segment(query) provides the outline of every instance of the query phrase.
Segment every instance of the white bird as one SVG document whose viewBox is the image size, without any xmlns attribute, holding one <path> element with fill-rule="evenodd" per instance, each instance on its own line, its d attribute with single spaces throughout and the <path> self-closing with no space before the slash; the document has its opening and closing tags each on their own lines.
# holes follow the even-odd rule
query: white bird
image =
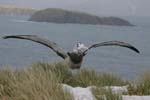
<svg viewBox="0 0 150 100">
<path fill-rule="evenodd" d="M 8 36 L 4 36 L 3 39 L 13 38 L 20 39 L 30 40 L 41 44 L 46 46 L 53 50 L 57 55 L 64 59 L 68 66 L 72 69 L 79 69 L 81 67 L 84 56 L 87 54 L 87 51 L 93 48 L 99 47 L 102 46 L 119 46 L 128 48 L 136 52 L 136 53 L 140 53 L 138 52 L 140 51 L 133 46 L 127 43 L 118 41 L 111 41 L 105 42 L 94 44 L 88 47 L 86 47 L 83 43 L 79 42 L 77 43 L 73 49 L 73 51 L 69 52 L 64 52 L 62 48 L 61 48 L 54 42 L 41 38 L 35 35 L 12 35 Z"/>
<path fill-rule="evenodd" d="M 86 47 L 83 43 L 79 42 L 76 42 L 78 43 L 74 46 L 73 51 L 73 52 L 80 53 L 81 51 L 81 53 L 88 49 L 88 47 Z"/>
</svg>

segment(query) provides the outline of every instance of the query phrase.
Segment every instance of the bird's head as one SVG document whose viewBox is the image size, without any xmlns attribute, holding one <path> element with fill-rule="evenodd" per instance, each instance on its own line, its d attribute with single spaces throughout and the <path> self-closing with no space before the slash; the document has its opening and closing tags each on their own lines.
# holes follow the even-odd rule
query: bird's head
<svg viewBox="0 0 150 100">
<path fill-rule="evenodd" d="M 84 56 L 84 51 L 88 49 L 88 47 L 87 47 L 81 42 L 77 42 L 74 47 L 73 49 L 73 53 L 78 53 L 76 54 Z"/>
</svg>

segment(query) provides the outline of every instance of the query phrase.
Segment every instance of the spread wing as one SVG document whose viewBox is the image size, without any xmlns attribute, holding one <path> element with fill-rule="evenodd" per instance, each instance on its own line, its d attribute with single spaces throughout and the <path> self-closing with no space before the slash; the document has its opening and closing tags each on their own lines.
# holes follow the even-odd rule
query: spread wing
<svg viewBox="0 0 150 100">
<path fill-rule="evenodd" d="M 93 48 L 99 47 L 102 46 L 119 46 L 128 48 L 136 52 L 136 53 L 140 53 L 138 49 L 128 43 L 117 41 L 107 41 L 109 42 L 105 42 L 94 44 L 89 47 L 88 48 L 88 49 L 84 51 L 84 53 L 85 55 L 87 51 Z"/>
<path fill-rule="evenodd" d="M 3 39 L 14 38 L 19 39 L 23 39 L 33 41 L 41 44 L 46 46 L 50 48 L 55 52 L 57 52 L 55 53 L 64 59 L 68 56 L 67 53 L 66 53 L 62 50 L 63 49 L 59 47 L 55 42 L 49 41 L 45 39 L 43 39 L 35 35 L 12 35 L 8 36 L 4 36 Z"/>
</svg>

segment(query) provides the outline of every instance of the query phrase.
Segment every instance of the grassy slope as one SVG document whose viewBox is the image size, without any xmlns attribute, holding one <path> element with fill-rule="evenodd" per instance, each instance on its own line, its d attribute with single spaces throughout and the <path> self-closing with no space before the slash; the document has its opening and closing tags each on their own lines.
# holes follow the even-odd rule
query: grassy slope
<svg viewBox="0 0 150 100">
<path fill-rule="evenodd" d="M 134 86 L 133 86 L 131 82 L 130 83 L 123 80 L 117 76 L 116 76 L 112 74 L 100 73 L 93 71 L 95 70 L 82 69 L 76 72 L 74 72 L 61 63 L 58 63 L 51 65 L 44 63 L 36 63 L 27 68 L 20 70 L 13 70 L 8 68 L 0 70 L 0 100 L 2 99 L 9 100 L 73 100 L 73 96 L 67 91 L 63 91 L 63 90 L 60 85 L 60 83 L 62 83 L 70 85 L 74 87 L 79 86 L 83 87 L 92 86 L 102 87 L 105 86 L 120 86 L 129 85 L 129 89 L 128 87 L 129 93 L 127 94 L 134 95 L 132 94 L 145 95 L 150 95 L 150 82 L 149 73 L 142 75 L 142 77 L 136 82 Z M 103 98 L 98 96 L 100 95 L 104 95 L 105 94 L 107 98 L 107 100 L 121 100 L 122 98 L 118 95 L 112 93 L 111 90 L 105 91 L 107 90 L 101 90 L 93 89 L 92 92 L 98 100 L 103 100 Z"/>
</svg>

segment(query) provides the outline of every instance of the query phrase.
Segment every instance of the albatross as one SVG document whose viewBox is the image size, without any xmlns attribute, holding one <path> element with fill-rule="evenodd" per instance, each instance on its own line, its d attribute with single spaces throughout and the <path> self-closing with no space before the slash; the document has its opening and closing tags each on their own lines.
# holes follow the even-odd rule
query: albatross
<svg viewBox="0 0 150 100">
<path fill-rule="evenodd" d="M 47 40 L 39 37 L 35 35 L 11 35 L 7 36 L 4 36 L 3 39 L 15 38 L 16 39 L 23 39 L 33 41 L 39 43 L 48 47 L 51 49 L 59 56 L 63 59 L 64 59 L 67 65 L 72 69 L 79 69 L 81 67 L 83 60 L 83 59 L 87 53 L 87 52 L 93 48 L 95 48 L 103 46 L 119 46 L 128 48 L 136 52 L 136 53 L 140 53 L 138 49 L 131 45 L 131 44 L 119 41 L 110 41 L 98 43 L 88 46 L 88 47 L 83 44 L 84 43 L 79 42 L 76 44 L 75 45 L 72 51 L 70 52 L 66 52 L 59 46 L 58 45 L 58 44 L 52 41 Z"/>
</svg>

